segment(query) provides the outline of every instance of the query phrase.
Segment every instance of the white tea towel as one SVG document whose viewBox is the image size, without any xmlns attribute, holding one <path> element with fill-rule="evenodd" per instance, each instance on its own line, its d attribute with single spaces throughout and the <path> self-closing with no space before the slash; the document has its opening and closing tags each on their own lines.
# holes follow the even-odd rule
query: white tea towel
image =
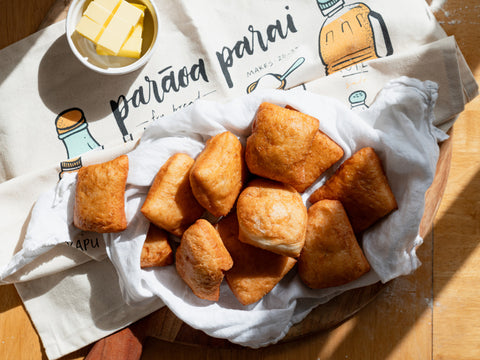
<svg viewBox="0 0 480 360">
<path fill-rule="evenodd" d="M 140 214 L 135 217 L 127 231 L 119 234 L 110 234 L 107 238 L 107 253 L 119 272 L 123 295 L 127 302 L 134 303 L 158 296 L 180 319 L 210 335 L 255 348 L 276 342 L 282 338 L 293 324 L 301 320 L 314 307 L 351 288 L 369 285 L 379 280 L 385 282 L 398 276 L 411 273 L 421 264 L 414 251 L 423 240 L 417 235 L 424 208 L 424 195 L 433 180 L 439 152 L 438 141 L 446 139 L 445 133 L 435 128 L 433 112 L 438 88 L 436 84 L 407 78 L 401 78 L 389 83 L 381 92 L 372 107 L 360 113 L 356 113 L 337 101 L 304 91 L 268 92 L 253 96 L 248 96 L 223 104 L 202 101 L 183 112 L 172 115 L 168 120 L 155 122 L 146 130 L 138 147 L 129 154 L 133 169 L 137 169 L 152 156 L 151 148 L 159 152 L 155 157 L 165 159 L 176 151 L 182 151 L 185 137 L 205 141 L 212 135 L 228 130 L 236 134 L 242 142 L 249 133 L 255 112 L 261 102 L 266 101 L 283 106 L 287 104 L 320 120 L 320 128 L 345 150 L 344 160 L 362 147 L 369 146 L 374 148 L 381 159 L 400 208 L 364 233 L 363 242 L 366 256 L 373 269 L 369 274 L 345 286 L 313 291 L 304 285 L 293 270 L 263 299 L 249 306 L 241 306 L 231 292 L 226 283 L 222 284 L 219 302 L 211 302 L 197 298 L 177 274 L 174 266 L 156 269 L 141 270 L 138 264 L 142 246 L 149 222 Z M 163 163 L 159 162 L 149 171 L 132 174 L 131 195 L 135 200 L 127 203 L 128 208 L 137 214 L 155 174 Z M 307 207 L 309 195 L 325 181 L 323 177 L 302 195 Z M 159 145 L 167 140 L 178 145 L 166 150 Z M 195 151 L 187 150 L 192 155 L 196 155 Z"/>
</svg>

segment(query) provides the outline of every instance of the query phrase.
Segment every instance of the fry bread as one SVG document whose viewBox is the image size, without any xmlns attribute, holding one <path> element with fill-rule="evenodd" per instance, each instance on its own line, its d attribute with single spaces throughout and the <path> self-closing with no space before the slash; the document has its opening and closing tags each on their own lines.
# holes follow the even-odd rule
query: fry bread
<svg viewBox="0 0 480 360">
<path fill-rule="evenodd" d="M 343 163 L 332 177 L 321 187 L 312 194 L 309 199 L 312 203 L 325 199 L 332 199 L 341 201 L 347 213 L 355 233 L 358 234 L 365 230 L 381 218 L 398 208 L 394 195 L 390 187 L 379 158 L 375 152 L 371 147 L 365 147 L 358 151 Z"/>
<path fill-rule="evenodd" d="M 237 214 L 239 225 L 239 239 L 243 242 L 282 255 L 295 257 L 299 255 L 304 243 L 307 220 L 307 210 L 300 195 L 292 186 L 267 179 L 258 178 L 250 182 L 240 195 L 237 204 Z"/>
<path fill-rule="evenodd" d="M 302 183 L 298 183 L 292 184 L 298 192 L 303 192 L 314 183 L 316 179 L 320 177 L 323 173 L 343 157 L 344 153 L 343 149 L 336 143 L 320 130 L 318 130 L 314 137 L 311 148 L 305 160 L 305 181 Z"/>
<path fill-rule="evenodd" d="M 306 285 L 316 289 L 342 285 L 355 280 L 369 271 L 370 267 L 357 241 L 345 211 L 341 203 L 336 200 L 322 200 L 312 205 L 308 211 L 308 224 L 305 244 L 298 262 L 298 268 L 299 276 Z"/>
<path fill-rule="evenodd" d="M 198 202 L 194 196 L 190 186 L 189 177 L 190 170 L 193 165 L 194 161 L 189 155 L 178 153 L 168 159 L 165 164 L 161 167 L 154 180 L 143 205 L 141 211 L 151 222 L 158 226 L 179 237 L 181 237 L 184 231 L 199 218 L 201 217 L 205 210 Z"/>
<path fill-rule="evenodd" d="M 168 241 L 168 236 L 167 232 L 151 223 L 141 252 L 140 264 L 141 268 L 144 268 L 169 265 L 173 263 L 173 253 Z"/>
<path fill-rule="evenodd" d="M 128 173 L 128 157 L 124 154 L 115 159 L 104 163 L 92 165 L 80 168 L 77 179 L 74 209 L 74 225 L 79 229 L 101 233 L 119 232 L 127 229 L 127 223 L 125 211 L 125 190 Z"/>
<path fill-rule="evenodd" d="M 262 298 L 273 289 L 276 285 L 292 268 L 297 261 L 293 258 L 276 254 L 241 242 L 238 238 L 239 233 L 237 215 L 233 212 L 223 218 L 217 223 L 216 227 L 225 245 L 233 260 L 233 267 L 225 273 L 225 277 L 228 284 L 233 293 L 242 305 L 248 305 L 256 302 Z"/>
<path fill-rule="evenodd" d="M 219 295 L 220 285 L 224 277 L 224 272 L 230 269 L 233 264 L 232 258 L 226 249 L 218 232 L 209 222 L 203 219 L 199 219 L 185 231 L 182 237 L 180 245 L 176 252 L 176 268 L 179 275 L 192 290 L 196 296 L 202 299 L 216 301 L 219 299 Z"/>
<path fill-rule="evenodd" d="M 305 182 L 305 160 L 310 150 L 314 136 L 318 130 L 319 123 L 317 119 L 297 111 L 285 108 L 269 103 L 262 103 L 257 110 L 252 128 L 252 133 L 247 139 L 245 158 L 249 170 L 254 174 L 270 179 L 290 184 L 300 184 Z"/>
<path fill-rule="evenodd" d="M 244 159 L 244 149 L 237 137 L 230 132 L 226 131 L 213 137 L 208 140 L 204 149 L 198 156 L 191 170 L 190 177 L 190 182 L 193 193 L 200 204 L 212 214 L 217 217 L 227 215 L 234 205 L 237 198 L 246 180 L 247 172 L 246 165 Z"/>
</svg>

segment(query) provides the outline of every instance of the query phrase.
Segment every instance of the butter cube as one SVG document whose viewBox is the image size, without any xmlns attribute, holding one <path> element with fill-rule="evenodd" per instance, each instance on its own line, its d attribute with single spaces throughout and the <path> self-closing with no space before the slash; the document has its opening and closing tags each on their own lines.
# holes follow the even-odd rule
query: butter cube
<svg viewBox="0 0 480 360">
<path fill-rule="evenodd" d="M 139 59 L 141 55 L 142 39 L 140 38 L 136 38 L 130 37 L 123 45 L 119 52 L 115 56 L 127 57 Z M 96 49 L 97 54 L 102 55 L 113 55 L 109 50 L 97 44 Z"/>
<path fill-rule="evenodd" d="M 140 21 L 134 28 L 133 33 L 132 32 L 131 37 L 142 38 L 143 29 L 143 25 Z"/>
<path fill-rule="evenodd" d="M 106 48 L 102 47 L 102 46 L 97 44 L 96 47 L 96 53 L 99 55 L 116 55 L 112 53 Z"/>
<path fill-rule="evenodd" d="M 146 6 L 134 3 L 131 4 L 136 7 L 142 11 L 142 14 L 139 20 L 135 26 L 135 27 L 134 31 L 138 29 L 140 27 L 143 32 L 143 25 L 145 12 Z M 141 34 L 140 35 L 141 37 Z"/>
<path fill-rule="evenodd" d="M 97 4 L 103 7 L 109 11 L 110 13 L 114 13 L 116 11 L 122 0 L 94 0 Z"/>
<path fill-rule="evenodd" d="M 95 1 L 94 1 L 89 4 L 87 8 L 83 14 L 83 16 L 86 16 L 98 24 L 103 26 L 105 24 L 109 21 L 113 15 L 112 12 L 111 12 L 101 5 Z"/>
<path fill-rule="evenodd" d="M 143 32 L 143 27 L 144 17 L 142 14 L 142 16 L 138 22 L 134 27 L 133 34 L 132 32 L 131 37 L 135 37 L 142 38 Z"/>
<path fill-rule="evenodd" d="M 144 13 L 146 6 L 139 4 L 131 4 L 124 0 L 93 0 L 89 4 L 82 17 L 76 29 L 79 33 L 96 44 L 96 50 L 99 55 L 113 55 L 139 58 L 141 54 Z"/>
<path fill-rule="evenodd" d="M 108 50 L 112 54 L 116 56 L 122 46 L 133 30 L 133 25 L 128 23 L 120 17 L 114 15 L 103 32 L 98 40 L 97 44 Z"/>
<path fill-rule="evenodd" d="M 88 39 L 94 42 L 98 41 L 98 37 L 102 34 L 103 27 L 86 16 L 82 16 L 82 17 L 77 25 L 76 30 L 78 32 L 83 36 Z"/>
<path fill-rule="evenodd" d="M 143 11 L 129 3 L 125 1 L 122 1 L 115 14 L 115 16 L 117 16 L 121 18 L 126 22 L 134 26 L 138 23 L 143 14 Z"/>
<path fill-rule="evenodd" d="M 141 10 L 143 14 L 141 15 L 143 15 L 146 8 L 146 6 L 141 4 L 133 3 L 130 4 L 136 7 Z"/>
<path fill-rule="evenodd" d="M 129 57 L 132 58 L 140 58 L 142 46 L 142 38 L 134 37 L 133 36 L 128 39 L 127 40 L 118 53 L 117 56 Z"/>
<path fill-rule="evenodd" d="M 140 58 L 142 47 L 143 17 L 135 27 L 133 31 L 129 38 L 127 39 L 119 51 L 116 55 L 118 56 L 136 58 Z M 97 54 L 102 55 L 114 55 L 103 47 L 97 44 L 96 50 Z"/>
</svg>

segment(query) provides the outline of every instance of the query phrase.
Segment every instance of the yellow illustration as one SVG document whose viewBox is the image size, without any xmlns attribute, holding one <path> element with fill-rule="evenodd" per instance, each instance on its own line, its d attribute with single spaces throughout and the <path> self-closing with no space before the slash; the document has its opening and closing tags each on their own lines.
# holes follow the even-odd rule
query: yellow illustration
<svg viewBox="0 0 480 360">
<path fill-rule="evenodd" d="M 380 45 L 384 46 L 385 50 L 384 56 L 392 55 L 393 50 L 388 32 L 384 21 L 381 15 L 373 11 L 365 3 L 356 3 L 345 5 L 344 0 L 317 0 L 319 6 L 323 14 L 326 18 L 320 31 L 319 40 L 319 53 L 328 75 L 340 70 L 362 62 L 380 57 L 378 49 Z M 376 43 L 376 38 L 382 40 L 383 44 Z M 382 33 L 380 34 L 375 34 L 375 30 Z"/>
</svg>

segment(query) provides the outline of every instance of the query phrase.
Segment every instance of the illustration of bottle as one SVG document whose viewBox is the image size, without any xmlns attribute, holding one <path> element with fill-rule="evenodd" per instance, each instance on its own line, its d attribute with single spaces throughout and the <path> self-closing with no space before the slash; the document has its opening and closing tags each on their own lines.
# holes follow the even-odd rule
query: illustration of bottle
<svg viewBox="0 0 480 360">
<path fill-rule="evenodd" d="M 380 14 L 371 10 L 366 4 L 359 2 L 346 5 L 344 0 L 317 0 L 318 5 L 322 13 L 326 18 L 321 28 L 319 36 L 319 54 L 328 75 L 340 70 L 368 60 L 390 55 L 393 53 L 391 41 L 384 20 Z"/>
<path fill-rule="evenodd" d="M 68 160 L 61 162 L 61 167 L 62 173 L 66 171 L 73 171 L 79 169 L 82 165 L 80 155 L 95 148 L 101 147 L 101 145 L 93 138 L 88 129 L 88 125 L 82 110 L 78 108 L 70 108 L 60 113 L 55 120 L 55 123 L 58 137 L 63 143 L 66 149 Z"/>
<path fill-rule="evenodd" d="M 349 99 L 349 101 L 351 105 L 351 109 L 354 110 L 364 110 L 368 109 L 368 107 L 365 102 L 367 97 L 366 92 L 362 90 L 358 90 L 350 94 Z"/>
</svg>

